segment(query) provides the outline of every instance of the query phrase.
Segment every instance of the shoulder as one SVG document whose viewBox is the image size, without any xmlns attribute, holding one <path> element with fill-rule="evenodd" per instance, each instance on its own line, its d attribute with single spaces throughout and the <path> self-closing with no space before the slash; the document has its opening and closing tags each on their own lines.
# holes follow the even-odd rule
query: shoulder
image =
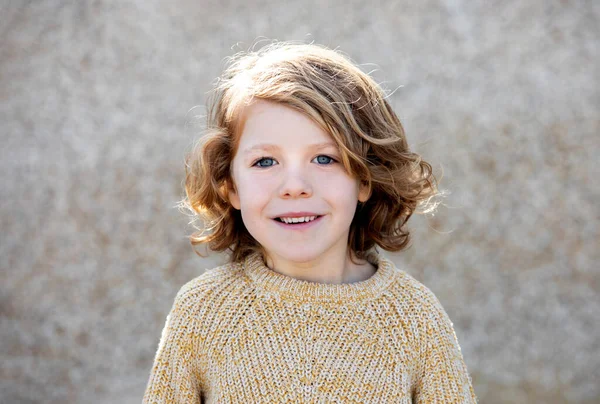
<svg viewBox="0 0 600 404">
<path fill-rule="evenodd" d="M 402 289 L 406 291 L 416 300 L 420 303 L 427 306 L 439 304 L 439 300 L 432 290 L 424 284 L 405 271 L 399 269 L 398 280 L 398 286 Z"/>
<path fill-rule="evenodd" d="M 449 320 L 447 314 L 438 298 L 432 290 L 403 269 L 396 268 L 395 281 L 389 291 L 392 295 L 405 309 L 405 311 L 410 313 L 412 317 L 419 319 L 421 324 L 432 321 Z"/>
<path fill-rule="evenodd" d="M 440 301 L 433 291 L 404 270 L 397 269 L 396 278 L 392 286 L 388 291 L 388 296 L 396 314 L 402 319 L 407 339 L 415 341 L 415 351 L 421 355 L 431 346 L 443 344 L 455 347 L 460 351 L 454 329 L 454 325 Z"/>
<path fill-rule="evenodd" d="M 250 299 L 244 299 L 245 294 L 248 293 L 248 286 L 244 276 L 242 266 L 237 264 L 226 264 L 215 268 L 208 269 L 202 274 L 185 283 L 178 291 L 167 318 L 167 323 L 171 325 L 180 324 L 184 332 L 190 332 L 203 341 L 213 338 L 210 332 L 228 327 L 229 319 L 237 307 Z"/>
<path fill-rule="evenodd" d="M 184 284 L 177 293 L 174 304 L 187 306 L 205 303 L 207 299 L 217 298 L 220 296 L 225 296 L 224 291 L 231 292 L 231 289 L 235 289 L 241 285 L 244 281 L 241 264 L 229 263 L 210 269 L 206 269 L 204 273 L 192 279 Z"/>
</svg>

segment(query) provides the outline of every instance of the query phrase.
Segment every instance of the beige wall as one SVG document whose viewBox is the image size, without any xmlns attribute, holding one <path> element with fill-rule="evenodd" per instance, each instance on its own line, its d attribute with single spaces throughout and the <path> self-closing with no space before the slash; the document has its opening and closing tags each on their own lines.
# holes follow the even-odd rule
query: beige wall
<svg viewBox="0 0 600 404">
<path fill-rule="evenodd" d="M 183 156 L 193 143 L 193 133 L 185 128 L 189 109 L 202 103 L 226 56 L 250 46 L 259 38 L 309 40 L 342 49 L 370 72 L 391 92 L 390 100 L 404 123 L 410 143 L 444 175 L 441 186 L 451 192 L 436 216 L 412 218 L 414 237 L 412 249 L 392 256 L 398 264 L 434 291 L 452 318 L 478 396 L 483 403 L 588 403 L 600 401 L 599 296 L 598 200 L 600 196 L 598 154 L 600 96 L 598 83 L 600 6 L 595 1 L 391 1 L 379 3 L 360 1 L 300 2 L 164 1 L 54 1 L 0 3 L 0 158 L 2 185 L 0 192 L 0 401 L 8 403 L 140 403 L 166 314 L 179 287 L 220 259 L 200 260 L 186 243 L 187 219 L 173 207 L 182 194 Z"/>
</svg>

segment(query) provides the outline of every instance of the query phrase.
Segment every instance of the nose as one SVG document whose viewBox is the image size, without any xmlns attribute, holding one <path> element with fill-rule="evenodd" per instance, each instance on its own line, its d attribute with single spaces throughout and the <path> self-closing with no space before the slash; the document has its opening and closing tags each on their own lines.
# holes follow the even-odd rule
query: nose
<svg viewBox="0 0 600 404">
<path fill-rule="evenodd" d="M 279 190 L 279 196 L 284 199 L 297 198 L 304 198 L 312 196 L 313 192 L 310 182 L 305 174 L 298 172 L 291 172 L 285 174 Z"/>
</svg>

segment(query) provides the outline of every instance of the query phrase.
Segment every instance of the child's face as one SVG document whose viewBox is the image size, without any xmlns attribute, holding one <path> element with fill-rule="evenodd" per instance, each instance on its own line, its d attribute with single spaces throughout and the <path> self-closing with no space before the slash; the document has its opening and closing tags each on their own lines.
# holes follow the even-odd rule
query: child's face
<svg viewBox="0 0 600 404">
<path fill-rule="evenodd" d="M 271 257 L 297 262 L 306 262 L 337 254 L 346 254 L 350 226 L 359 200 L 363 203 L 368 197 L 368 190 L 345 172 L 335 141 L 313 121 L 302 113 L 284 105 L 258 100 L 246 109 L 246 119 L 233 163 L 232 176 L 237 190 L 230 193 L 230 201 L 235 208 L 240 210 L 243 221 L 248 231 L 263 247 Z M 297 212 L 304 216 L 322 216 L 313 222 L 301 224 L 285 224 L 275 219 L 291 212 Z M 328 142 L 330 146 L 319 148 L 314 146 Z"/>
</svg>

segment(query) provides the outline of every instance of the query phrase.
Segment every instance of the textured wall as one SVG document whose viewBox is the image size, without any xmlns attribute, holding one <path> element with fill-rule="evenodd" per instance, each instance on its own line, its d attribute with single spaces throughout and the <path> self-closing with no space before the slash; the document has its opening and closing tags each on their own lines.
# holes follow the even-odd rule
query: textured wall
<svg viewBox="0 0 600 404">
<path fill-rule="evenodd" d="M 0 2 L 0 158 L 2 185 L 0 192 L 0 403 L 140 403 L 165 317 L 180 286 L 222 259 L 198 259 L 186 241 L 188 219 L 173 207 L 182 195 L 183 159 L 194 139 L 186 124 L 189 108 L 205 103 L 205 95 L 228 55 L 252 45 L 258 38 L 309 40 L 342 49 L 359 63 L 393 94 L 389 98 L 405 125 L 410 143 L 444 175 L 441 185 L 451 193 L 435 216 L 413 218 L 413 248 L 390 257 L 434 291 L 452 318 L 478 396 L 483 403 L 588 403 L 600 401 L 599 247 L 599 166 L 591 164 L 599 151 L 599 3 L 595 1 L 393 1 L 378 3 L 359 1 L 304 2 L 160 1 L 64 1 Z"/>
</svg>

